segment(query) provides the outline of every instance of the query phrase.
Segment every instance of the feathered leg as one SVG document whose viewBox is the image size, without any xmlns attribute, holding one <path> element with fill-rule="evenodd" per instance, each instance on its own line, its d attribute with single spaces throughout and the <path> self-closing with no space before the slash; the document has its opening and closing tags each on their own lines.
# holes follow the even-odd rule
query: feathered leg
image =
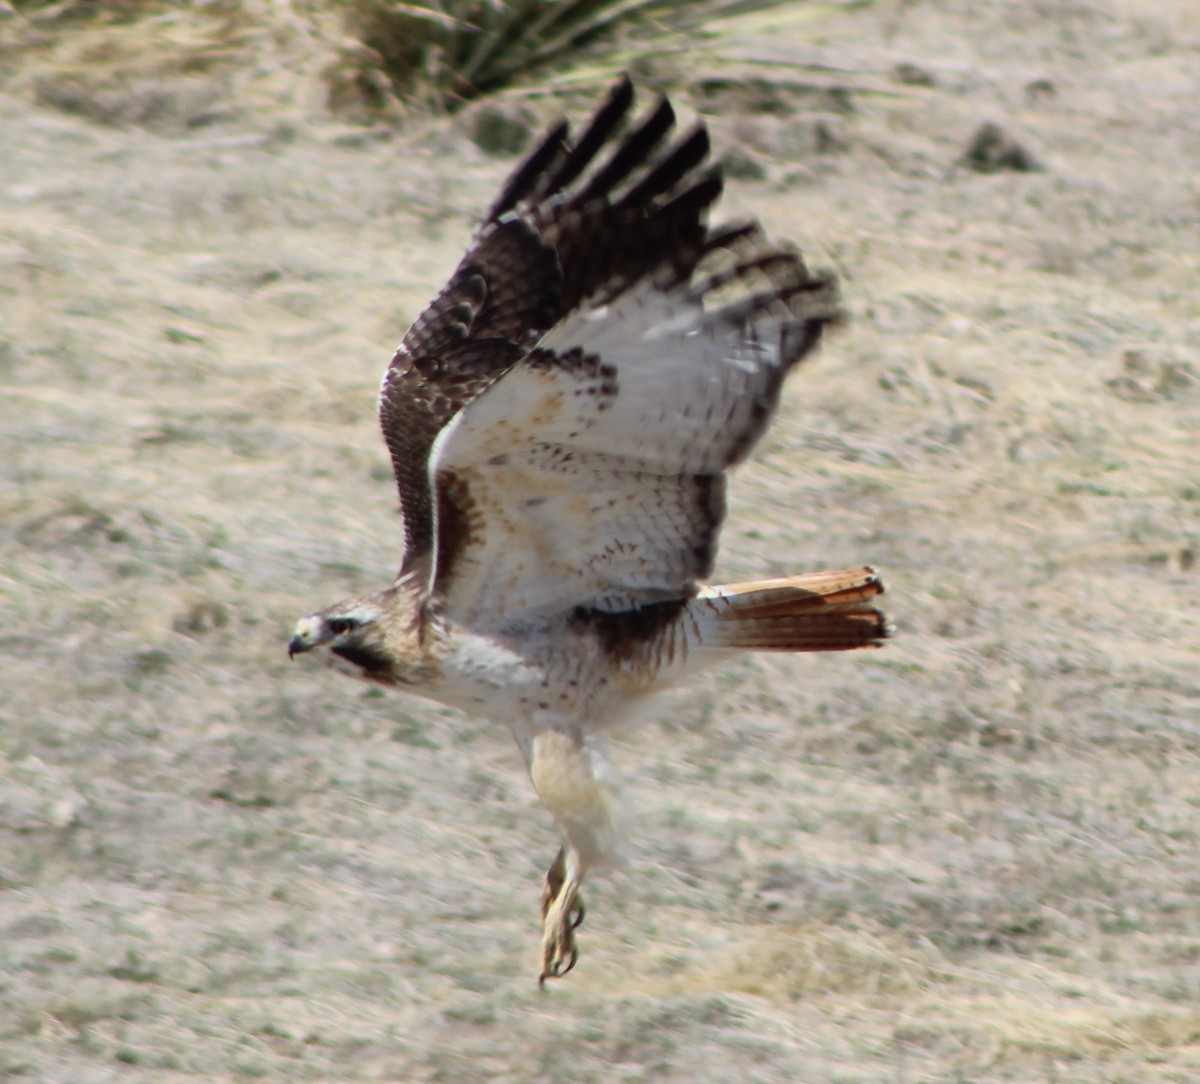
<svg viewBox="0 0 1200 1084">
<path fill-rule="evenodd" d="M 530 774 L 541 799 L 554 816 L 563 835 L 564 845 L 547 871 L 541 904 L 543 924 L 542 961 L 539 983 L 568 974 L 578 958 L 574 932 L 583 920 L 584 910 L 579 889 L 588 870 L 610 864 L 616 857 L 623 838 L 620 794 L 596 738 L 561 730 L 546 730 L 533 737 L 530 762 Z"/>
</svg>

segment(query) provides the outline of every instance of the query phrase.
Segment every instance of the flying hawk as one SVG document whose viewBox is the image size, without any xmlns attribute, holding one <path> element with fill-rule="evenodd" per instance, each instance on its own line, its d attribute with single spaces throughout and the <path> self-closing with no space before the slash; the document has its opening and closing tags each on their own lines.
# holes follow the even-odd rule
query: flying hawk
<svg viewBox="0 0 1200 1084">
<path fill-rule="evenodd" d="M 405 335 L 382 380 L 379 414 L 400 492 L 406 546 L 398 577 L 386 590 L 325 607 L 300 619 L 289 642 L 290 656 L 324 646 L 367 679 L 507 723 L 517 740 L 538 794 L 558 823 L 564 844 L 545 876 L 541 981 L 567 973 L 576 963 L 575 931 L 584 916 L 579 887 L 587 871 L 613 863 L 624 838 L 618 788 L 604 754 L 602 734 L 648 696 L 740 650 L 835 651 L 878 646 L 889 634 L 884 616 L 870 603 L 884 588 L 869 566 L 721 586 L 709 586 L 725 504 L 726 472 L 748 454 L 769 424 L 785 375 L 818 344 L 825 326 L 838 318 L 835 282 L 809 271 L 797 252 L 768 246 L 755 223 L 710 227 L 707 215 L 723 188 L 720 169 L 706 164 L 710 140 L 702 125 L 672 142 L 673 110 L 665 98 L 634 124 L 632 85 L 624 78 L 575 140 L 564 122 L 553 128 L 509 180 L 475 233 L 452 279 Z"/>
</svg>

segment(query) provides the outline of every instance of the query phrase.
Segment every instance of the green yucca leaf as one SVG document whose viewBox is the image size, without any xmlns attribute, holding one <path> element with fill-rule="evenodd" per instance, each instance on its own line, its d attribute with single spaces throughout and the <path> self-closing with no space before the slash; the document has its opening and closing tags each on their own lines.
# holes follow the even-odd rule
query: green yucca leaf
<svg viewBox="0 0 1200 1084">
<path fill-rule="evenodd" d="M 808 2 L 801 0 L 514 0 L 443 0 L 439 3 L 392 3 L 385 0 L 351 0 L 348 13 L 352 30 L 380 60 L 380 69 L 399 98 L 421 98 L 449 109 L 471 98 L 538 78 L 544 86 L 567 86 L 602 80 L 646 57 L 675 53 L 726 34 L 755 34 L 775 27 L 820 19 L 871 0 Z"/>
</svg>

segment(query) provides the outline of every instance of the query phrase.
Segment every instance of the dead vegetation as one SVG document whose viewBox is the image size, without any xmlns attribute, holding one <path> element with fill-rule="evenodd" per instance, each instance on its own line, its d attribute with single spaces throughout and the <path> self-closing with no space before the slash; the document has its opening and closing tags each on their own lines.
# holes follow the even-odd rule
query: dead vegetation
<svg viewBox="0 0 1200 1084">
<path fill-rule="evenodd" d="M 358 122 L 402 123 L 405 118 L 452 111 L 473 100 L 503 91 L 540 96 L 580 86 L 597 87 L 630 69 L 659 86 L 675 81 L 682 69 L 690 79 L 731 84 L 745 81 L 748 69 L 757 85 L 786 87 L 830 81 L 825 64 L 805 65 L 788 56 L 785 67 L 756 30 L 789 27 L 793 41 L 847 5 L 847 0 L 825 3 L 774 0 L 522 0 L 516 4 L 453 0 L 441 3 L 392 3 L 385 0 L 321 0 L 281 5 L 264 0 L 232 0 L 179 4 L 156 0 L 126 0 L 112 5 L 83 0 L 23 0 L 0 12 L 0 58 L 9 57 L 18 73 L 9 88 L 57 109 L 115 126 L 136 124 L 165 129 L 196 128 L 238 115 L 244 120 L 258 103 L 279 110 L 321 108 Z M 755 46 L 738 49 L 749 35 Z"/>
<path fill-rule="evenodd" d="M 731 579 L 865 559 L 886 571 L 898 640 L 869 659 L 766 659 L 724 671 L 627 736 L 619 752 L 639 822 L 632 870 L 592 889 L 587 959 L 550 997 L 535 991 L 536 886 L 554 843 L 505 733 L 285 662 L 286 631 L 311 603 L 376 582 L 398 559 L 387 458 L 370 415 L 389 348 L 453 266 L 472 220 L 507 167 L 472 143 L 478 110 L 400 130 L 353 126 L 323 111 L 324 48 L 308 8 L 171 7 L 155 27 L 201 57 L 192 66 L 146 46 L 149 29 L 100 20 L 5 60 L 0 109 L 0 604 L 4 611 L 0 770 L 0 1071 L 15 1079 L 1021 1081 L 1184 1083 L 1200 1076 L 1200 914 L 1196 906 L 1200 484 L 1195 161 L 1197 38 L 1178 5 L 1109 1 L 1030 10 L 1006 4 L 877 5 L 830 24 L 827 44 L 785 27 L 760 47 L 829 67 L 903 94 L 681 80 L 681 101 L 708 114 L 719 149 L 757 168 L 729 187 L 728 214 L 753 213 L 840 273 L 854 320 L 792 385 L 780 421 L 735 486 L 721 569 Z M 208 104 L 94 114 L 44 93 L 67 70 L 106 86 L 220 83 Z M 961 154 L 983 121 L 1029 138 L 1044 168 L 977 173 Z M 5 40 L 43 27 L 24 3 L 0 25 Z"/>
</svg>

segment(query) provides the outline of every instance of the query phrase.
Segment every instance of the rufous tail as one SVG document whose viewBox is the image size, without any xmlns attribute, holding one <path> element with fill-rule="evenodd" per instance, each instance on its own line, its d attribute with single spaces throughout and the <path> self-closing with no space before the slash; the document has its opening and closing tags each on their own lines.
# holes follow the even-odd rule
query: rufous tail
<svg viewBox="0 0 1200 1084">
<path fill-rule="evenodd" d="M 891 624 L 870 601 L 885 592 L 881 579 L 873 568 L 867 567 L 802 574 L 780 578 L 709 587 L 704 589 L 693 604 L 702 615 L 704 645 L 719 649 L 741 649 L 796 652 L 811 651 L 838 651 L 877 647 L 891 635 Z"/>
</svg>

